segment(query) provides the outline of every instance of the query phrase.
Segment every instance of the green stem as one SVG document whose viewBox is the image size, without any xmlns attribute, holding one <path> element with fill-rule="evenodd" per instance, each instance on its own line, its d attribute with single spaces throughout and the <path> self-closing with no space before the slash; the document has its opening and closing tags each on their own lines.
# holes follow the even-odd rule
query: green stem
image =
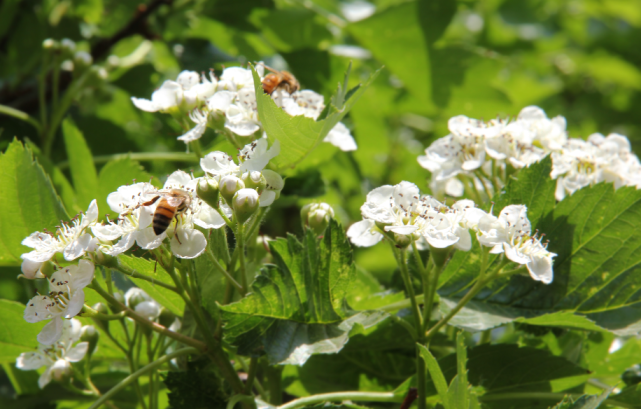
<svg viewBox="0 0 641 409">
<path fill-rule="evenodd" d="M 399 403 L 404 400 L 404 396 L 398 396 L 391 392 L 368 392 L 348 391 L 346 392 L 341 392 L 320 394 L 296 399 L 278 407 L 278 409 L 293 409 L 324 402 L 356 401 L 371 402 L 384 402 Z"/>
<path fill-rule="evenodd" d="M 111 269 L 107 268 L 102 268 L 105 273 L 105 281 L 109 294 L 113 295 L 113 282 L 112 278 Z"/>
<path fill-rule="evenodd" d="M 215 257 L 213 253 L 210 249 L 207 249 L 206 253 L 208 257 L 218 271 L 222 273 L 226 278 L 229 283 L 242 293 L 244 290 L 242 286 L 223 268 Z"/>
<path fill-rule="evenodd" d="M 60 104 L 51 116 L 51 122 L 47 128 L 43 143 L 44 145 L 43 152 L 46 157 L 50 157 L 51 150 L 56 132 L 63 118 L 77 94 L 77 93 L 81 91 L 84 84 L 90 74 L 91 70 L 88 70 L 81 75 L 78 79 L 69 86 L 62 99 Z"/>
<path fill-rule="evenodd" d="M 568 396 L 575 400 L 584 395 L 580 394 L 557 393 L 551 392 L 514 392 L 510 393 L 488 394 L 478 397 L 479 402 L 490 402 L 508 400 L 528 400 L 532 401 L 539 400 L 554 400 L 559 401 Z M 608 398 L 603 403 L 616 407 L 627 408 L 633 409 L 639 407 L 634 404 L 627 403 Z"/>
<path fill-rule="evenodd" d="M 412 303 L 411 299 L 407 298 L 408 299 L 403 300 L 378 308 L 378 310 L 389 312 L 397 311 L 403 309 L 411 307 Z M 415 296 L 415 298 L 418 303 L 422 303 L 424 300 L 424 295 L 423 294 Z"/>
<path fill-rule="evenodd" d="M 269 402 L 274 405 L 280 405 L 282 401 L 282 376 L 283 366 L 271 366 L 265 360 L 265 364 L 263 368 L 267 382 L 267 386 L 269 393 Z"/>
<path fill-rule="evenodd" d="M 191 142 L 190 141 L 189 145 L 192 149 L 197 159 L 198 160 L 199 160 L 203 157 L 200 142 L 199 140 L 195 140 Z"/>
<path fill-rule="evenodd" d="M 438 283 L 438 279 L 445 266 L 445 264 L 438 266 L 432 263 L 433 266 L 430 270 L 428 274 L 427 280 L 423 280 L 428 282 L 427 283 L 425 290 L 427 297 L 424 302 L 424 310 L 423 325 L 421 333 L 425 333 L 429 325 L 432 314 L 433 307 Z"/>
<path fill-rule="evenodd" d="M 240 267 L 239 269 L 242 289 L 240 290 L 242 297 L 246 294 L 248 286 L 247 282 L 246 271 L 245 249 L 244 224 L 238 222 L 236 237 L 238 249 L 238 255 Z"/>
<path fill-rule="evenodd" d="M 207 350 L 207 346 L 202 342 L 179 333 L 174 332 L 159 324 L 149 320 L 146 318 L 141 316 L 117 300 L 98 285 L 93 283 L 88 287 L 93 289 L 97 292 L 111 304 L 119 308 L 123 311 L 126 311 L 126 315 L 134 320 L 141 325 L 149 328 L 155 332 L 166 336 L 180 342 L 198 349 L 204 352 Z"/>
<path fill-rule="evenodd" d="M 184 348 L 164 356 L 140 369 L 128 376 L 107 392 L 98 399 L 89 409 L 96 409 L 102 405 L 105 401 L 127 386 L 139 377 L 150 371 L 155 369 L 170 361 L 176 357 L 187 354 L 199 354 L 199 349 L 187 347 L 189 348 Z"/>
<path fill-rule="evenodd" d="M 417 405 L 419 409 L 426 409 L 427 407 L 426 400 L 427 396 L 427 392 L 426 388 L 427 386 L 426 381 L 427 369 L 426 364 L 421 355 L 420 350 L 417 343 L 416 348 L 417 376 L 417 386 L 418 392 Z"/>
<path fill-rule="evenodd" d="M 131 268 L 120 262 L 119 262 L 116 269 L 120 272 L 124 274 L 133 278 L 145 280 L 146 281 L 177 293 L 179 293 L 179 289 L 176 287 L 169 284 L 163 282 L 145 274 L 139 273 L 134 269 Z"/>
<path fill-rule="evenodd" d="M 184 162 L 198 162 L 198 161 L 193 154 L 178 152 L 136 152 L 132 153 L 124 153 L 108 155 L 98 156 L 93 157 L 94 164 L 100 164 L 123 159 L 129 159 L 137 161 L 161 161 Z M 56 166 L 60 169 L 63 170 L 69 167 L 69 161 L 62 161 Z"/>
<path fill-rule="evenodd" d="M 24 112 L 5 105 L 0 104 L 0 114 L 4 114 L 19 119 L 28 123 L 32 125 L 37 131 L 39 134 L 41 131 L 41 126 L 39 122 L 34 118 L 30 116 Z"/>
<path fill-rule="evenodd" d="M 223 219 L 228 227 L 233 231 L 235 226 L 235 223 L 231 221 L 219 206 L 216 210 Z"/>
<path fill-rule="evenodd" d="M 254 357 L 250 358 L 250 363 L 249 367 L 247 380 L 245 386 L 245 394 L 250 395 L 251 395 L 254 382 L 256 374 L 256 372 L 258 364 L 258 358 Z"/>
<path fill-rule="evenodd" d="M 418 335 L 422 338 L 420 333 L 422 326 L 422 320 L 420 310 L 416 301 L 416 297 L 407 266 L 405 255 L 405 251 L 396 249 L 392 243 L 394 253 L 396 257 L 400 270 L 402 278 L 410 299 L 414 317 L 415 325 Z"/>
<path fill-rule="evenodd" d="M 85 317 L 88 317 L 105 321 L 118 320 L 122 319 L 127 315 L 125 311 L 121 311 L 120 313 L 114 314 L 104 314 L 97 311 L 85 304 L 81 314 Z"/>
</svg>

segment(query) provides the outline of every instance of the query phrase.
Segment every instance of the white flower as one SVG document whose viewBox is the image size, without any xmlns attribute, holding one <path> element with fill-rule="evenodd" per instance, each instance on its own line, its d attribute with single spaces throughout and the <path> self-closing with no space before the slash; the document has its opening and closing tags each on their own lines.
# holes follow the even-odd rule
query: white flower
<svg viewBox="0 0 641 409">
<path fill-rule="evenodd" d="M 55 272 L 49 280 L 50 295 L 37 295 L 28 302 L 23 316 L 27 322 L 33 323 L 51 319 L 49 323 L 44 326 L 38 337 L 39 342 L 49 346 L 61 337 L 63 328 L 63 318 L 71 318 L 78 314 L 83 307 L 85 295 L 83 289 L 92 281 L 94 274 L 94 264 L 82 258 L 77 265 L 72 265 Z"/>
<path fill-rule="evenodd" d="M 480 243 L 485 246 L 494 246 L 490 252 L 496 254 L 505 252 L 506 257 L 512 261 L 526 266 L 533 279 L 548 284 L 552 282 L 553 278 L 552 259 L 557 255 L 549 252 L 541 242 L 541 239 L 531 235 L 531 225 L 527 215 L 527 208 L 523 205 L 509 205 L 502 210 L 498 218 L 489 214 L 482 217 L 479 222 L 477 236 Z"/>
<path fill-rule="evenodd" d="M 266 181 L 266 185 L 265 190 L 261 193 L 260 198 L 260 202 L 259 207 L 265 207 L 271 205 L 280 195 L 281 190 L 284 188 L 284 181 L 282 177 L 277 173 L 273 171 L 267 169 L 263 169 L 262 174 Z"/>
<path fill-rule="evenodd" d="M 78 362 L 82 360 L 86 354 L 89 346 L 88 342 L 81 342 L 74 346 L 72 345 L 80 339 L 81 331 L 81 323 L 76 318 L 63 322 L 60 339 L 52 345 L 46 345 L 41 343 L 36 351 L 23 353 L 16 359 L 16 368 L 23 370 L 33 370 L 38 369 L 43 366 L 47 367 L 38 380 L 39 388 L 44 388 L 52 379 L 61 380 L 72 373 L 70 362 Z"/>
<path fill-rule="evenodd" d="M 280 152 L 280 144 L 278 140 L 275 141 L 269 149 L 267 139 L 261 138 L 247 145 L 239 152 L 240 172 L 243 173 L 250 171 L 262 171 L 271 159 L 277 156 Z"/>
<path fill-rule="evenodd" d="M 101 251 L 112 256 L 116 256 L 130 249 L 136 243 L 143 249 L 147 250 L 159 247 L 165 237 L 164 233 L 159 236 L 155 235 L 152 225 L 152 220 L 153 214 L 150 207 L 140 207 L 130 212 L 122 215 L 117 219 L 117 223 L 109 222 L 109 224 L 103 225 L 98 224 L 92 227 L 93 234 L 103 242 L 121 239 L 114 245 L 101 244 Z"/>
<path fill-rule="evenodd" d="M 253 78 L 251 70 L 239 67 L 230 67 L 225 69 L 224 69 L 219 81 L 218 86 L 218 90 L 226 90 L 236 92 L 245 88 L 253 88 L 254 86 Z M 257 70 L 261 66 L 256 66 Z M 259 76 L 263 76 L 259 72 Z"/>
<path fill-rule="evenodd" d="M 421 212 L 421 216 L 419 220 L 420 226 L 418 232 L 428 243 L 432 248 L 446 248 L 453 246 L 460 250 L 467 251 L 471 249 L 471 237 L 469 232 L 469 228 L 474 226 L 479 217 L 476 212 L 481 210 L 475 208 L 473 202 L 468 200 L 463 200 L 458 202 L 450 208 L 430 197 L 423 198 L 424 208 Z"/>
<path fill-rule="evenodd" d="M 31 272 L 37 266 L 33 263 L 42 263 L 50 260 L 58 252 L 63 254 L 66 260 L 71 261 L 83 256 L 86 252 L 94 250 L 97 243 L 90 234 L 85 232 L 87 228 L 95 224 L 98 217 L 98 209 L 95 199 L 90 204 L 86 214 L 73 219 L 71 224 L 64 224 L 58 228 L 55 236 L 50 233 L 35 232 L 21 242 L 24 245 L 35 249 L 31 252 L 22 254 L 23 263 L 28 263 L 23 267 L 27 272 Z M 25 273 L 27 277 L 30 275 Z"/>
<path fill-rule="evenodd" d="M 324 142 L 328 142 L 337 147 L 343 151 L 353 151 L 357 149 L 357 145 L 348 128 L 341 122 L 337 123 L 323 140 Z"/>
<path fill-rule="evenodd" d="M 253 88 L 244 88 L 238 92 L 237 98 L 236 102 L 231 104 L 225 112 L 226 116 L 225 127 L 234 133 L 241 136 L 250 136 L 260 129 L 258 117 L 257 105 L 255 92 Z"/>
<path fill-rule="evenodd" d="M 565 118 L 558 116 L 552 119 L 548 119 L 545 113 L 541 108 L 534 106 L 529 106 L 522 109 L 517 118 L 517 123 L 521 126 L 527 129 L 533 133 L 533 141 L 539 142 L 544 149 L 548 151 L 552 151 L 559 150 L 567 140 L 566 127 L 566 122 Z"/>
<path fill-rule="evenodd" d="M 236 92 L 224 91 L 218 91 L 211 97 L 207 101 L 207 105 L 208 109 L 215 113 L 225 113 L 232 103 L 236 95 Z"/>
<path fill-rule="evenodd" d="M 201 158 L 200 163 L 202 169 L 219 181 L 221 177 L 231 175 L 237 176 L 240 175 L 240 168 L 234 161 L 232 157 L 224 152 L 216 151 L 207 154 L 204 158 Z"/>
<path fill-rule="evenodd" d="M 208 122 L 208 118 L 209 114 L 207 111 L 201 111 L 196 109 L 191 112 L 189 116 L 192 121 L 196 124 L 196 126 L 184 134 L 178 137 L 177 139 L 182 141 L 187 144 L 196 140 L 200 139 L 206 130 Z"/>
<path fill-rule="evenodd" d="M 527 127 L 523 126 L 521 122 L 517 121 L 504 126 L 501 132 L 491 137 L 486 138 L 485 143 L 485 148 L 488 155 L 493 158 L 499 160 L 503 160 L 507 159 L 515 168 L 523 168 L 542 159 L 547 154 L 544 150 L 533 145 L 533 143 L 536 133 Z"/>
<path fill-rule="evenodd" d="M 119 214 L 127 214 L 142 204 L 148 201 L 154 195 L 158 193 L 156 187 L 147 182 L 140 182 L 130 185 L 123 185 L 118 187 L 117 191 L 109 194 L 107 198 L 107 202 L 110 206 L 111 210 Z"/>
<path fill-rule="evenodd" d="M 316 120 L 319 116 L 325 107 L 323 96 L 311 90 L 303 90 L 295 92 L 288 97 L 283 98 L 282 105 L 283 109 L 291 116 L 298 116 L 302 115 L 309 118 Z"/>
<path fill-rule="evenodd" d="M 166 80 L 159 89 L 153 92 L 150 100 L 132 97 L 131 99 L 135 106 L 140 109 L 147 112 L 168 112 L 177 107 L 182 103 L 184 95 L 182 86 L 174 81 Z"/>
<path fill-rule="evenodd" d="M 557 186 L 555 194 L 557 200 L 562 200 L 567 193 L 571 194 L 581 188 L 604 180 L 603 171 L 607 162 L 613 158 L 604 156 L 602 151 L 596 146 L 586 141 L 578 139 L 570 139 L 563 147 L 560 152 L 555 152 L 551 153 L 553 165 L 550 177 L 557 180 Z"/>
</svg>

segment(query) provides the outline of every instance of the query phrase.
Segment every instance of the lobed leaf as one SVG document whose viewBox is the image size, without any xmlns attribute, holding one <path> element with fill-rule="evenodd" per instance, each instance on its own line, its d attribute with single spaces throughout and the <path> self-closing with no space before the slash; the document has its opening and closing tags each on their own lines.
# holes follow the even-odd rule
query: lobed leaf
<svg viewBox="0 0 641 409">
<path fill-rule="evenodd" d="M 349 332 L 355 324 L 370 326 L 384 318 L 387 314 L 363 312 L 353 315 L 347 308 L 345 300 L 350 282 L 354 274 L 351 249 L 342 227 L 332 220 L 323 239 L 317 242 L 316 235 L 308 229 L 301 243 L 293 235 L 269 243 L 276 265 L 269 265 L 262 269 L 251 287 L 251 292 L 241 301 L 220 307 L 225 325 L 225 333 L 229 341 L 239 347 L 239 353 L 255 356 L 264 349 L 271 363 L 291 363 L 302 364 L 314 353 L 331 353 L 339 351 L 347 341 Z"/>
</svg>

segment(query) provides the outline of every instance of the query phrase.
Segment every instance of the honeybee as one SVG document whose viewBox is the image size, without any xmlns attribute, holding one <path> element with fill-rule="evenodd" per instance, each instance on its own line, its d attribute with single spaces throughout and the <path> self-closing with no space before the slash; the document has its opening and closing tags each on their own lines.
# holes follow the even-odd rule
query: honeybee
<svg viewBox="0 0 641 409">
<path fill-rule="evenodd" d="M 300 87 L 299 83 L 293 75 L 287 71 L 279 71 L 266 66 L 265 67 L 266 69 L 272 72 L 264 77 L 262 81 L 262 85 L 264 92 L 270 95 L 277 90 L 283 90 L 290 94 L 291 94 L 298 90 Z"/>
<path fill-rule="evenodd" d="M 188 192 L 180 189 L 171 189 L 165 192 L 158 192 L 160 194 L 149 201 L 141 204 L 144 206 L 148 206 L 153 204 L 160 199 L 153 216 L 152 226 L 155 234 L 160 235 L 167 230 L 168 227 L 176 216 L 183 212 L 190 206 L 192 198 Z"/>
</svg>

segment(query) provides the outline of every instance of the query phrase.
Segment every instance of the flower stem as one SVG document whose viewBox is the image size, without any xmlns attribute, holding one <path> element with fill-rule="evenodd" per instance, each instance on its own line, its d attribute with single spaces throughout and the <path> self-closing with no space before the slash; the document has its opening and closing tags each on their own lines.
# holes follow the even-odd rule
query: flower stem
<svg viewBox="0 0 641 409">
<path fill-rule="evenodd" d="M 119 262 L 116 269 L 120 272 L 124 274 L 133 278 L 145 280 L 146 281 L 177 293 L 180 293 L 177 287 L 165 283 L 145 274 L 139 273 L 133 269 L 120 262 Z"/>
<path fill-rule="evenodd" d="M 133 373 L 128 376 L 107 392 L 98 399 L 89 409 L 96 409 L 102 405 L 105 401 L 127 386 L 141 376 L 148 372 L 157 368 L 170 361 L 176 357 L 187 354 L 197 354 L 200 352 L 197 348 L 187 347 L 166 355 L 153 362 L 152 362 Z"/>
<path fill-rule="evenodd" d="M 407 266 L 404 250 L 399 250 L 394 247 L 393 246 L 393 250 L 397 260 L 400 270 L 403 281 L 407 292 L 410 299 L 414 317 L 415 325 L 417 331 L 421 331 L 422 325 L 422 320 L 420 310 L 416 301 L 416 297 Z"/>
<path fill-rule="evenodd" d="M 247 380 L 245 386 L 245 394 L 251 395 L 252 391 L 253 385 L 255 379 L 258 361 L 258 358 L 254 357 L 250 358 L 250 363 L 249 367 Z"/>
<path fill-rule="evenodd" d="M 210 249 L 207 249 L 206 253 L 208 257 L 213 264 L 219 272 L 225 276 L 229 283 L 238 289 L 241 294 L 244 290 L 242 286 L 222 267 Z"/>
<path fill-rule="evenodd" d="M 242 288 L 240 292 L 243 297 L 247 292 L 246 262 L 245 257 L 245 246 L 244 227 L 245 227 L 243 223 L 238 223 L 238 229 L 237 227 L 236 237 L 238 249 L 238 255 L 240 267 L 239 272 L 241 276 L 240 279 Z"/>
<path fill-rule="evenodd" d="M 352 401 L 375 402 L 386 402 L 399 403 L 403 401 L 404 397 L 402 396 L 398 396 L 391 392 L 371 392 L 348 391 L 344 392 L 329 393 L 314 395 L 293 400 L 284 405 L 278 406 L 278 409 L 294 409 L 319 403 L 326 402 L 337 402 L 349 400 Z"/>
<path fill-rule="evenodd" d="M 98 285 L 94 282 L 88 286 L 98 293 L 111 304 L 117 307 L 122 311 L 125 311 L 127 316 L 131 318 L 141 325 L 147 327 L 156 332 L 164 335 L 175 340 L 198 349 L 202 352 L 207 351 L 207 346 L 202 342 L 179 333 L 174 332 L 159 324 L 149 320 L 146 318 L 141 316 L 117 300 Z"/>
<path fill-rule="evenodd" d="M 39 134 L 41 131 L 41 127 L 39 122 L 34 118 L 33 118 L 24 112 L 8 106 L 0 104 L 0 114 L 4 114 L 24 121 L 32 125 L 36 130 Z"/>
</svg>

